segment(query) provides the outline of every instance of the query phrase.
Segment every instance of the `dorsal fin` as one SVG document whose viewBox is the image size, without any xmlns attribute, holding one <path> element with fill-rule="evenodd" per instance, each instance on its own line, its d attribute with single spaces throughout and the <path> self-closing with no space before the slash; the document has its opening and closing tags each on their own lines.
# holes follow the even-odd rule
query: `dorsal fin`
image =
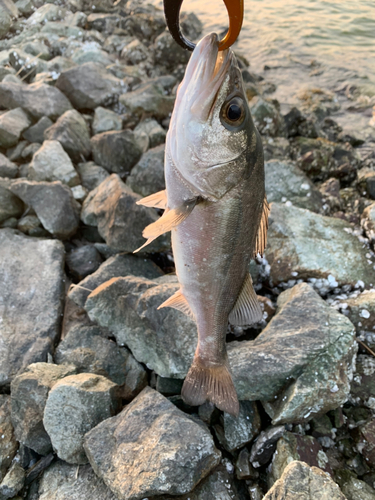
<svg viewBox="0 0 375 500">
<path fill-rule="evenodd" d="M 137 205 L 142 205 L 148 207 L 154 208 L 165 209 L 167 208 L 167 194 L 166 190 L 163 190 L 148 196 L 136 202 Z"/>
<path fill-rule="evenodd" d="M 165 307 L 171 307 L 178 310 L 182 312 L 188 316 L 193 319 L 195 319 L 193 312 L 192 312 L 188 303 L 185 297 L 182 293 L 181 290 L 179 290 L 164 302 L 157 308 L 158 310 Z"/>
<path fill-rule="evenodd" d="M 171 230 L 176 227 L 188 217 L 197 203 L 197 197 L 192 200 L 188 200 L 178 207 L 174 209 L 170 210 L 166 210 L 160 219 L 153 223 L 147 226 L 144 230 L 142 234 L 147 240 L 142 246 L 133 252 L 134 253 L 138 252 L 150 243 L 159 236 Z"/>
<path fill-rule="evenodd" d="M 254 257 L 256 257 L 258 253 L 263 256 L 266 245 L 267 240 L 268 220 L 270 209 L 269 205 L 265 196 L 263 204 L 263 209 L 261 219 L 256 237 L 256 241 L 254 253 Z"/>
<path fill-rule="evenodd" d="M 251 325 L 262 320 L 263 316 L 262 310 L 259 303 L 253 287 L 251 275 L 247 274 L 240 293 L 234 306 L 229 316 L 229 322 L 235 326 L 240 326 Z"/>
</svg>

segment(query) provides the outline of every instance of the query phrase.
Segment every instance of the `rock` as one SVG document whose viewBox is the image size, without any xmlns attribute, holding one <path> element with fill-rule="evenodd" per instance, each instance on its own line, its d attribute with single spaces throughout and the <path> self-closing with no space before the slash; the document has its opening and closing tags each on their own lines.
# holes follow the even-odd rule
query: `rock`
<svg viewBox="0 0 375 500">
<path fill-rule="evenodd" d="M 362 330 L 373 331 L 375 324 L 375 290 L 365 290 L 364 292 L 356 296 L 341 300 L 337 306 L 345 315 L 347 315 L 351 322 L 355 325 L 358 332 Z"/>
<path fill-rule="evenodd" d="M 79 177 L 68 155 L 58 141 L 54 140 L 47 140 L 39 150 L 34 155 L 29 167 L 29 171 L 28 176 L 30 180 L 41 181 L 60 181 L 70 186 L 74 186 L 79 184 Z"/>
<path fill-rule="evenodd" d="M 170 396 L 177 395 L 181 394 L 182 384 L 183 386 L 183 380 L 179 379 L 168 378 L 157 376 L 156 385 L 156 390 L 162 394 L 167 397 Z M 201 417 L 200 415 L 201 420 L 203 420 Z"/>
<path fill-rule="evenodd" d="M 72 250 L 67 254 L 66 259 L 66 263 L 68 267 L 70 272 L 76 281 L 80 281 L 89 275 L 95 272 L 100 266 L 103 261 L 99 253 L 93 245 L 85 245 Z"/>
<path fill-rule="evenodd" d="M 9 75 L 8 77 L 4 78 L 3 82 L 13 82 L 17 84 L 22 83 L 23 80 L 29 81 L 35 78 L 36 75 L 41 73 L 46 70 L 47 65 L 45 61 L 26 52 L 19 48 L 12 50 L 9 54 L 9 62 L 12 67 L 16 70 L 18 76 Z"/>
<path fill-rule="evenodd" d="M 153 83 L 150 83 L 139 86 L 136 90 L 128 92 L 120 96 L 119 101 L 125 107 L 128 114 L 139 119 L 145 115 L 149 117 L 153 117 L 159 120 L 162 120 L 170 116 L 172 112 L 175 100 L 174 96 L 164 95 L 163 90 Z"/>
<path fill-rule="evenodd" d="M 81 203 L 85 200 L 88 195 L 88 190 L 84 187 L 82 185 L 78 185 L 71 188 L 72 196 L 73 194 L 74 199 Z"/>
<path fill-rule="evenodd" d="M 107 419 L 116 413 L 120 406 L 120 400 L 117 385 L 100 375 L 83 373 L 78 375 L 73 375 L 66 377 L 55 384 L 49 394 L 45 408 L 43 422 L 46 430 L 51 439 L 52 445 L 59 458 L 69 463 L 78 464 L 84 464 L 88 462 L 83 446 L 83 438 L 86 433 L 102 421 Z"/>
<path fill-rule="evenodd" d="M 32 143 L 34 144 L 30 144 L 24 148 L 21 155 L 22 159 L 27 160 L 31 160 L 34 154 L 41 148 L 41 144 L 37 143 Z"/>
<path fill-rule="evenodd" d="M 11 411 L 10 396 L 6 395 L 0 395 L 0 437 L 1 435 L 0 444 L 0 483 L 1 483 L 16 454 L 18 447 L 18 443 L 14 435 L 13 427 L 11 421 Z"/>
<path fill-rule="evenodd" d="M 147 44 L 147 45 L 157 37 L 165 28 L 165 22 L 160 12 L 154 9 L 150 12 L 132 12 L 132 15 L 125 17 L 121 22 L 120 27 L 129 34 Z"/>
<path fill-rule="evenodd" d="M 170 35 L 169 31 L 165 30 L 164 32 L 159 35 L 156 39 L 152 48 L 155 63 L 158 65 L 164 66 L 167 70 L 172 71 L 175 69 L 178 64 L 186 65 L 189 59 L 189 53 L 184 49 L 177 44 L 173 43 L 173 39 Z"/>
<path fill-rule="evenodd" d="M 228 354 L 234 381 L 239 398 L 243 400 L 261 400 L 274 425 L 284 423 L 309 421 L 313 416 L 325 413 L 345 402 L 348 398 L 353 371 L 353 362 L 357 349 L 357 345 L 354 339 L 354 327 L 346 317 L 329 307 L 309 285 L 302 283 L 280 294 L 278 301 L 278 311 L 266 327 L 254 341 L 232 342 L 228 346 Z"/>
<path fill-rule="evenodd" d="M 82 185 L 89 191 L 93 190 L 101 184 L 110 174 L 103 168 L 97 165 L 93 162 L 87 162 L 85 163 L 79 163 L 76 169 L 80 175 Z"/>
<path fill-rule="evenodd" d="M 117 173 L 121 175 L 128 175 L 133 166 L 138 162 L 142 154 L 142 151 L 136 140 L 134 133 L 128 129 L 121 131 L 116 131 L 104 132 L 94 136 L 91 140 L 94 161 L 99 165 L 103 167 L 110 172 Z"/>
<path fill-rule="evenodd" d="M 253 467 L 257 468 L 268 463 L 270 460 L 276 448 L 277 442 L 284 433 L 286 428 L 283 426 L 277 426 L 275 427 L 271 427 L 261 432 L 257 439 L 255 441 L 251 449 L 250 459 L 249 457 L 250 462 Z"/>
<path fill-rule="evenodd" d="M 125 277 L 131 275 L 143 277 L 150 280 L 160 277 L 163 273 L 160 268 L 150 260 L 137 257 L 133 255 L 119 254 L 111 257 L 103 263 L 97 271 L 80 282 L 80 287 L 74 287 L 69 293 L 69 297 L 78 305 L 83 307 L 89 294 L 105 282 L 117 277 Z"/>
<path fill-rule="evenodd" d="M 155 222 L 157 218 L 155 210 L 150 208 L 145 207 L 135 204 L 141 197 L 132 192 L 121 180 L 118 175 L 113 174 L 106 179 L 94 190 L 89 195 L 86 199 L 82 207 L 81 218 L 85 224 L 98 227 L 99 233 L 111 249 L 118 251 L 132 252 L 145 243 L 142 233 L 143 229 L 149 224 Z M 147 248 L 146 252 L 160 252 L 170 247 L 168 236 L 163 235 L 150 244 Z"/>
<path fill-rule="evenodd" d="M 48 232 L 43 229 L 40 221 L 37 216 L 30 215 L 26 215 L 19 220 L 17 225 L 17 229 L 30 236 L 48 236 Z"/>
<path fill-rule="evenodd" d="M 260 431 L 261 427 L 261 421 L 259 413 L 255 403 L 248 401 L 240 401 L 240 412 L 238 417 L 234 417 L 226 413 L 225 412 L 221 417 L 220 425 L 214 427 L 217 438 L 222 445 L 227 451 L 232 452 L 242 447 L 252 441 Z"/>
<path fill-rule="evenodd" d="M 117 15 L 112 14 L 94 13 L 90 13 L 87 18 L 87 25 L 90 30 L 92 29 L 100 32 L 109 33 L 113 32 L 117 26 L 119 20 Z"/>
<path fill-rule="evenodd" d="M 220 452 L 216 449 L 211 435 L 205 427 L 183 413 L 159 393 L 147 387 L 117 416 L 103 422 L 85 436 L 85 449 L 90 462 L 96 474 L 103 479 L 106 484 L 119 499 L 134 500 L 156 495 L 168 494 L 179 495 L 190 492 L 220 461 Z"/>
<path fill-rule="evenodd" d="M 0 153 L 0 177 L 14 178 L 17 176 L 18 172 L 18 166 L 7 158 L 7 157 Z"/>
<path fill-rule="evenodd" d="M 362 244 L 354 234 L 349 223 L 339 219 L 323 216 L 298 208 L 277 203 L 273 203 L 271 207 L 266 254 L 266 258 L 271 266 L 271 279 L 275 285 L 294 279 L 327 279 L 333 288 L 347 284 L 354 286 L 360 279 L 367 286 L 371 283 L 375 283 L 375 275 L 372 264 L 367 263 L 366 252 Z"/>
<path fill-rule="evenodd" d="M 374 243 L 375 241 L 375 203 L 372 203 L 372 204 L 365 208 L 361 216 L 361 225 L 370 241 L 370 242 Z"/>
<path fill-rule="evenodd" d="M 79 110 L 84 109 L 94 109 L 99 106 L 108 106 L 117 102 L 120 94 L 125 91 L 125 87 L 122 85 L 122 81 L 105 70 L 101 64 L 93 62 L 88 62 L 62 72 L 56 82 L 56 87 L 66 95 L 72 103 L 75 108 Z"/>
<path fill-rule="evenodd" d="M 116 113 L 112 111 L 99 106 L 95 109 L 94 118 L 92 126 L 93 133 L 96 135 L 97 134 L 114 130 L 122 130 L 122 120 L 120 116 Z"/>
<path fill-rule="evenodd" d="M 0 314 L 3 318 L 0 328 L 0 342 L 2 346 L 0 353 L 0 387 L 6 387 L 17 374 L 22 373 L 29 364 L 41 361 L 45 361 L 60 333 L 60 325 L 64 287 L 64 248 L 61 242 L 54 240 L 41 240 L 28 237 L 14 230 L 3 228 L 0 232 L 0 281 L 2 285 L 2 300 L 0 306 Z"/>
<path fill-rule="evenodd" d="M 371 169 L 369 169 L 365 167 L 359 170 L 357 175 L 358 179 L 358 186 L 364 190 L 368 193 L 371 199 L 375 199 L 375 172 Z M 370 214 L 365 214 L 368 215 Z"/>
<path fill-rule="evenodd" d="M 61 239 L 66 239 L 70 237 L 77 231 L 79 224 L 79 206 L 72 196 L 71 190 L 60 182 L 36 182 L 19 179 L 12 184 L 11 190 L 28 205 L 32 207 L 44 227 L 48 232 Z"/>
<path fill-rule="evenodd" d="M 137 65 L 142 62 L 146 61 L 149 55 L 149 50 L 139 39 L 135 39 L 124 47 L 121 53 L 121 58 L 125 64 L 132 65 Z"/>
<path fill-rule="evenodd" d="M 375 490 L 363 481 L 359 480 L 353 473 L 348 470 L 343 469 L 336 472 L 335 478 L 347 500 L 375 500 Z"/>
<path fill-rule="evenodd" d="M 282 476 L 266 494 L 263 500 L 318 500 L 347 500 L 341 492 L 339 488 L 327 473 L 325 473 L 316 467 L 310 467 L 303 462 L 293 461 L 286 468 Z"/>
<path fill-rule="evenodd" d="M 247 448 L 243 448 L 239 453 L 235 466 L 237 479 L 241 480 L 252 479 L 257 479 L 259 476 L 259 474 L 254 468 L 250 462 L 250 456 L 249 452 Z"/>
<path fill-rule="evenodd" d="M 358 450 L 364 458 L 367 464 L 372 467 L 375 467 L 375 419 L 373 419 L 359 426 L 356 437 L 357 445 Z"/>
<path fill-rule="evenodd" d="M 4 113 L 0 117 L 0 147 L 5 148 L 9 148 L 16 145 L 23 131 L 29 127 L 31 123 L 26 113 L 20 108 L 16 108 Z"/>
<path fill-rule="evenodd" d="M 150 150 L 143 154 L 140 160 L 132 169 L 130 174 L 127 178 L 126 183 L 133 191 L 144 197 L 162 190 L 165 189 L 164 168 L 165 145 L 161 145 Z"/>
<path fill-rule="evenodd" d="M 142 278 L 130 276 L 125 278 L 115 278 L 105 283 L 90 294 L 84 306 L 91 320 L 108 329 L 115 337 L 118 344 L 128 346 L 135 358 L 162 377 L 184 378 L 191 364 L 196 346 L 197 336 L 196 324 L 193 320 L 177 310 L 169 308 L 159 310 L 156 308 L 180 288 L 178 283 L 166 283 L 162 284 Z"/>
<path fill-rule="evenodd" d="M 0 38 L 3 38 L 7 34 L 13 23 L 13 19 L 18 16 L 18 9 L 11 0 L 0 0 Z"/>
<path fill-rule="evenodd" d="M 27 19 L 26 24 L 30 25 L 41 24 L 45 23 L 48 21 L 54 21 L 63 19 L 66 11 L 62 7 L 52 4 L 48 3 L 40 7 Z"/>
<path fill-rule="evenodd" d="M 0 185 L 0 224 L 12 217 L 16 217 L 17 218 L 21 216 L 24 211 L 24 205 L 20 199 L 16 196 L 8 189 Z"/>
<path fill-rule="evenodd" d="M 144 133 L 148 136 L 149 142 L 149 148 L 155 148 L 155 147 L 165 143 L 166 137 L 166 132 L 162 126 L 154 119 L 147 119 L 142 121 L 135 127 L 134 132 L 139 133 Z"/>
<path fill-rule="evenodd" d="M 94 373 L 108 378 L 113 382 L 120 386 L 120 394 L 123 399 L 130 400 L 134 398 L 147 384 L 147 373 L 143 366 L 136 361 L 129 351 L 125 348 L 120 348 L 112 341 L 104 337 L 100 329 L 96 326 L 83 326 L 80 324 L 71 328 L 66 336 L 59 345 L 55 354 L 55 359 L 58 364 L 71 364 L 75 365 L 79 373 Z"/>
<path fill-rule="evenodd" d="M 0 485 L 0 499 L 3 500 L 14 498 L 21 489 L 23 488 L 26 474 L 24 469 L 16 462 L 14 462 L 7 473 Z"/>
<path fill-rule="evenodd" d="M 76 64 L 80 65 L 91 62 L 106 67 L 112 64 L 112 59 L 109 57 L 107 52 L 102 50 L 97 47 L 93 47 L 91 42 L 87 42 L 88 48 L 85 43 L 80 47 L 73 51 L 71 55 L 71 60 Z"/>
<path fill-rule="evenodd" d="M 91 151 L 90 137 L 88 127 L 85 120 L 80 113 L 75 110 L 69 110 L 62 115 L 52 126 L 45 130 L 44 137 L 47 140 L 59 141 L 65 150 L 74 162 L 78 162 L 90 155 Z"/>
<path fill-rule="evenodd" d="M 77 372 L 74 366 L 59 366 L 48 363 L 35 363 L 28 366 L 25 372 L 15 377 L 11 384 L 12 423 L 14 427 L 15 437 L 21 443 L 41 455 L 46 455 L 52 451 L 51 441 L 43 425 L 43 415 L 49 391 L 55 385 L 57 381 Z"/>
<path fill-rule="evenodd" d="M 266 101 L 259 96 L 255 96 L 249 103 L 252 117 L 259 132 L 264 135 L 268 135 L 272 137 L 285 135 L 283 122 L 278 110 L 271 102 Z"/>
<path fill-rule="evenodd" d="M 322 207 L 322 197 L 319 191 L 308 177 L 293 163 L 289 161 L 272 160 L 265 163 L 265 183 L 268 202 L 290 202 L 295 206 L 317 212 L 321 211 Z"/>
<path fill-rule="evenodd" d="M 44 473 L 39 483 L 39 495 L 38 500 L 118 500 L 104 483 L 95 474 L 90 465 L 81 465 L 77 472 L 77 466 L 68 464 L 62 461 L 58 460 L 51 465 Z"/>
<path fill-rule="evenodd" d="M 0 85 L 0 105 L 7 109 L 11 109 L 20 107 L 31 115 L 34 119 L 38 119 L 44 116 L 46 116 L 52 120 L 55 120 L 66 111 L 72 108 L 68 99 L 56 88 L 43 83 L 34 83 L 29 85 L 13 83 L 6 83 L 2 82 Z"/>
<path fill-rule="evenodd" d="M 277 443 L 277 448 L 274 454 L 268 480 L 269 484 L 272 485 L 281 478 L 287 465 L 294 460 L 305 462 L 307 465 L 317 467 L 332 475 L 332 470 L 329 463 L 329 459 L 322 449 L 319 443 L 314 437 L 307 435 L 303 436 L 286 431 Z"/>
</svg>

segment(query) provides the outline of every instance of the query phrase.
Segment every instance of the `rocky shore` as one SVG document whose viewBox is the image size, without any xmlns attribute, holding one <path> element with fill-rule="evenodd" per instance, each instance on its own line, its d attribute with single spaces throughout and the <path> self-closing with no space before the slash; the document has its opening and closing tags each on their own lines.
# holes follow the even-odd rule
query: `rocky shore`
<svg viewBox="0 0 375 500">
<path fill-rule="evenodd" d="M 178 47 L 167 32 L 162 12 L 140 0 L 65 0 L 47 4 L 39 0 L 0 0 L 0 499 L 49 500 L 375 500 L 375 121 L 370 122 L 372 101 L 360 109 L 369 116 L 366 130 L 346 131 L 334 120 L 343 93 L 357 105 L 359 98 L 350 84 L 334 93 L 314 88 L 302 95 L 299 107 L 282 108 L 273 95 L 276 86 L 262 75 L 253 73 L 246 54 L 238 54 L 253 117 L 264 141 L 267 196 L 272 204 L 266 256 L 251 263 L 250 269 L 264 313 L 262 322 L 252 329 L 230 328 L 227 336 L 230 362 L 241 406 L 238 420 L 208 405 L 192 408 L 183 403 L 179 392 L 196 348 L 196 323 L 177 310 L 156 308 L 178 289 L 169 236 L 159 237 L 140 255 L 131 252 L 143 244 L 142 229 L 159 217 L 158 211 L 135 204 L 141 198 L 164 188 L 164 146 L 177 86 L 181 80 L 189 54 Z M 199 39 L 203 26 L 194 14 L 182 15 L 182 26 L 190 39 Z"/>
</svg>

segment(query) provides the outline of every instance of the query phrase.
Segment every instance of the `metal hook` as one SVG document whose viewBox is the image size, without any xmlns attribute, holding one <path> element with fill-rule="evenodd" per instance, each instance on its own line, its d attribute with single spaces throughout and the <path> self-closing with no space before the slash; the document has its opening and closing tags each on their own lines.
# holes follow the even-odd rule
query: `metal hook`
<svg viewBox="0 0 375 500">
<path fill-rule="evenodd" d="M 242 27 L 244 12 L 244 0 L 223 0 L 227 9 L 229 17 L 229 28 L 227 33 L 219 43 L 219 50 L 224 50 L 230 47 L 237 39 Z M 175 41 L 182 47 L 188 50 L 193 51 L 196 45 L 185 37 L 181 32 L 179 20 L 181 7 L 183 0 L 163 0 L 165 16 L 167 25 L 170 32 Z"/>
</svg>

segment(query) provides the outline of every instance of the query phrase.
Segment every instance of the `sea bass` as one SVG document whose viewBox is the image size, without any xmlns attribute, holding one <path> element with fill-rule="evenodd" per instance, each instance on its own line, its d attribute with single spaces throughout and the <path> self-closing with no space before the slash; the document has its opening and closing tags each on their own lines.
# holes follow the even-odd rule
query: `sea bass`
<svg viewBox="0 0 375 500">
<path fill-rule="evenodd" d="M 239 405 L 228 362 L 225 339 L 229 323 L 240 326 L 249 325 L 262 320 L 262 313 L 249 272 L 249 262 L 255 255 L 263 253 L 266 241 L 269 208 L 265 197 L 263 152 L 261 139 L 253 123 L 242 82 L 242 76 L 232 49 L 218 52 L 218 35 L 210 34 L 203 38 L 196 47 L 187 66 L 184 78 L 178 90 L 166 142 L 165 165 L 166 190 L 147 197 L 137 203 L 147 206 L 165 209 L 163 216 L 144 230 L 143 235 L 148 239 L 144 246 L 163 233 L 172 230 L 172 247 L 180 290 L 159 307 L 176 307 L 196 320 L 198 332 L 198 343 L 193 362 L 184 382 L 182 396 L 185 402 L 196 407 L 209 400 L 220 409 L 234 415 L 238 415 Z"/>
</svg>

